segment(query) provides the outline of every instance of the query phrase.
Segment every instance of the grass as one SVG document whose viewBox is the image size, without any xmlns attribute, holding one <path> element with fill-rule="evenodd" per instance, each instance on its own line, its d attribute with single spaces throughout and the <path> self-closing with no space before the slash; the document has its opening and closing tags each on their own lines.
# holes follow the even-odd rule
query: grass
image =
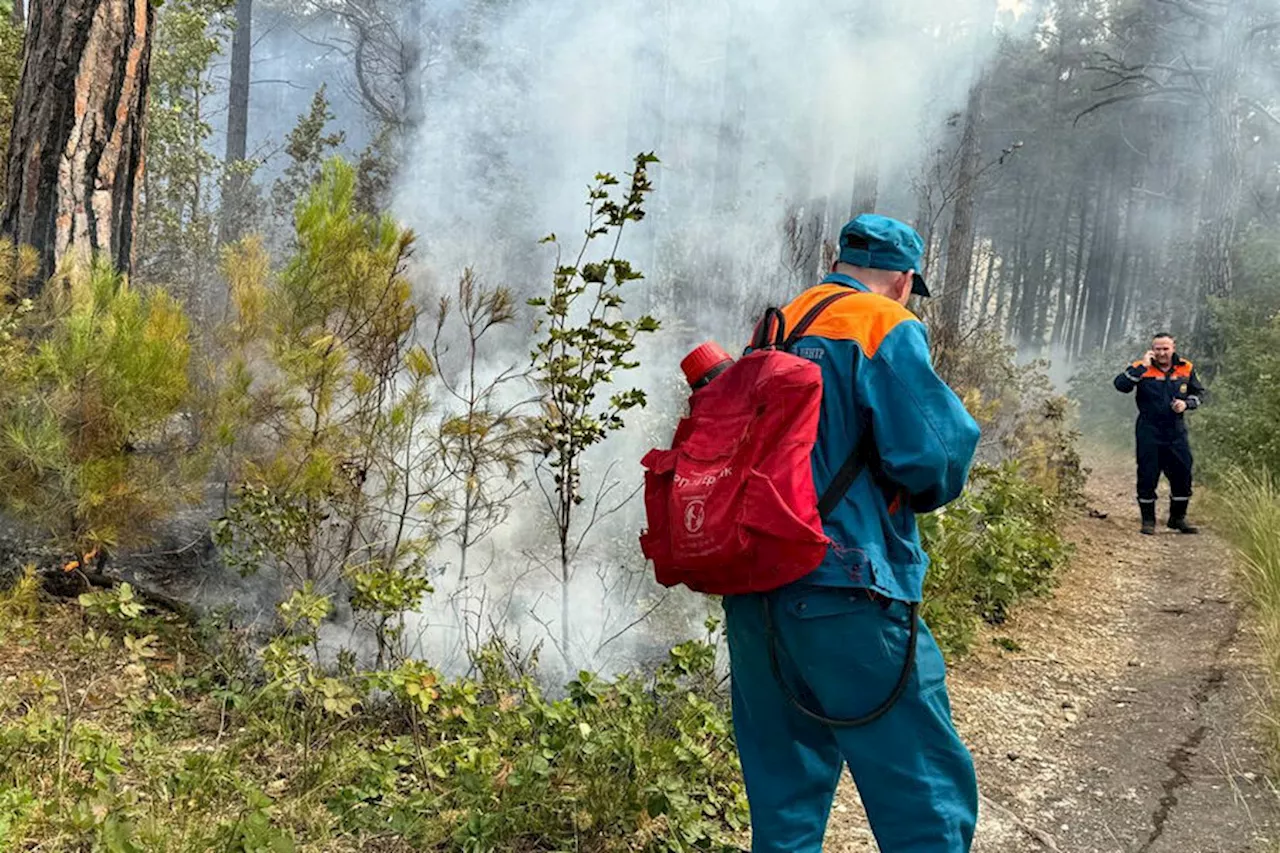
<svg viewBox="0 0 1280 853">
<path fill-rule="evenodd" d="M 1262 733 L 1270 760 L 1273 779 L 1280 780 L 1280 484 L 1266 471 L 1247 471 L 1238 468 L 1230 471 L 1223 477 L 1214 500 L 1216 519 L 1236 550 L 1239 581 L 1253 610 L 1256 628 L 1262 650 L 1265 678 L 1258 710 Z"/>
</svg>

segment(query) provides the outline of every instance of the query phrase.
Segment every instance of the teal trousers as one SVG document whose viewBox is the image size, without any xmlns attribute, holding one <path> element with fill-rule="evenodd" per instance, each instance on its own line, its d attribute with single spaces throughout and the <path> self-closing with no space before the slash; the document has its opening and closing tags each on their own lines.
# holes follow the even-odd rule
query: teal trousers
<svg viewBox="0 0 1280 853">
<path fill-rule="evenodd" d="M 819 853 L 840 775 L 847 764 L 865 806 L 874 835 L 883 853 L 963 853 L 969 850 L 977 818 L 977 787 L 972 758 L 953 727 L 945 682 L 945 663 L 932 635 L 921 621 L 914 665 L 903 695 L 885 715 L 863 727 L 841 728 L 819 723 L 797 710 L 781 687 L 770 663 L 764 595 L 744 595 L 724 598 L 732 680 L 733 721 L 750 807 L 754 853 Z M 909 608 L 905 603 L 874 600 L 860 590 L 792 585 L 767 595 L 782 678 L 805 707 L 831 718 L 859 717 L 877 707 L 890 694 L 903 668 L 909 632 Z"/>
</svg>

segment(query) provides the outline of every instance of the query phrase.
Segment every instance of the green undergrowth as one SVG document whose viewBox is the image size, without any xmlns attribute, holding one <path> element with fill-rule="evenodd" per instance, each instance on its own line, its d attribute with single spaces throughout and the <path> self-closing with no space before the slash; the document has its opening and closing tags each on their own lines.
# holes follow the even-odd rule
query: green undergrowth
<svg viewBox="0 0 1280 853">
<path fill-rule="evenodd" d="M 217 628 L 191 626 L 149 610 L 128 585 L 84 595 L 76 605 L 43 601 L 35 574 L 27 572 L 0 599 L 0 849 L 139 851 L 440 850 L 485 851 L 668 851 L 740 849 L 747 817 L 723 681 L 714 668 L 719 625 L 708 621 L 706 637 L 676 646 L 655 675 L 605 681 L 583 672 L 552 699 L 538 686 L 536 657 L 495 640 L 476 655 L 471 677 L 447 680 L 423 661 L 405 661 L 374 671 L 361 670 L 347 654 L 327 669 L 314 665 L 318 631 L 331 606 L 328 599 L 303 588 L 280 607 L 280 635 L 255 655 Z M 932 560 L 924 614 L 949 656 L 964 653 L 983 621 L 999 624 L 1022 598 L 1048 590 L 1069 549 L 1054 525 L 1063 507 L 1014 461 L 975 468 L 970 488 L 960 500 L 920 522 Z"/>
<path fill-rule="evenodd" d="M 951 657 L 969 650 L 982 623 L 1001 625 L 1019 600 L 1051 590 L 1058 571 L 1072 552 L 1059 527 L 1064 510 L 1060 502 L 1024 474 L 1022 464 L 1013 460 L 999 466 L 980 466 L 974 469 L 968 490 L 953 504 L 920 520 L 922 538 L 931 562 L 925 585 L 923 615 L 945 653 Z"/>
<path fill-rule="evenodd" d="M 497 642 L 477 654 L 472 677 L 446 680 L 424 663 L 409 661 L 379 672 L 361 672 L 348 664 L 323 672 L 307 661 L 326 600 L 299 592 L 282 609 L 291 629 L 263 650 L 259 667 L 225 643 L 216 656 L 199 652 L 189 627 L 148 613 L 127 587 L 82 596 L 80 607 L 43 603 L 30 574 L 0 600 L 3 652 L 0 673 L 0 849 L 60 851 L 284 851 L 299 850 L 624 851 L 731 850 L 746 819 L 745 802 L 723 697 L 719 697 L 711 638 L 678 645 L 654 677 L 603 681 L 583 672 L 556 700 L 545 695 L 532 676 L 534 661 Z"/>
<path fill-rule="evenodd" d="M 926 577 L 922 613 L 946 655 L 953 657 L 969 651 L 983 624 L 1001 625 L 1019 601 L 1049 592 L 1072 551 L 1062 531 L 1062 521 L 1082 505 L 1087 472 L 1079 454 L 1081 411 L 1070 399 L 1055 392 L 1044 362 L 1018 363 L 1013 350 L 996 337 L 975 335 L 952 361 L 948 380 L 982 428 L 983 437 L 966 491 L 955 502 L 919 520 L 921 536 L 930 564 Z"/>
<path fill-rule="evenodd" d="M 0 599 L 0 849 L 139 851 L 442 850 L 481 851 L 671 851 L 740 849 L 747 816 L 723 682 L 715 667 L 719 625 L 709 621 L 705 637 L 676 646 L 655 675 L 606 681 L 583 672 L 554 699 L 539 688 L 536 657 L 495 640 L 476 655 L 470 677 L 447 680 L 424 662 L 408 660 L 368 672 L 343 653 L 333 667 L 317 667 L 318 631 L 332 604 L 306 587 L 280 606 L 280 635 L 254 655 L 218 628 L 189 626 L 151 611 L 129 586 L 85 594 L 76 605 L 43 601 L 35 574 L 26 573 Z M 1056 525 L 1064 507 L 1017 461 L 975 468 L 970 488 L 958 502 L 920 521 L 932 560 L 924 614 L 949 656 L 965 652 L 982 622 L 1000 623 L 1022 598 L 1047 591 L 1069 550 Z"/>
</svg>

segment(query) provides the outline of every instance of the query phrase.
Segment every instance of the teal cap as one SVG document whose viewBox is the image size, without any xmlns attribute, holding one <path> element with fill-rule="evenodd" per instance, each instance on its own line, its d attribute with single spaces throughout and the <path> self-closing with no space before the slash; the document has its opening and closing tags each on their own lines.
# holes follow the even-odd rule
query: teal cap
<svg viewBox="0 0 1280 853">
<path fill-rule="evenodd" d="M 913 278 L 912 293 L 921 296 L 930 296 L 930 291 L 919 272 L 924 245 L 923 239 L 913 228 L 895 219 L 875 214 L 862 214 L 845 225 L 840 234 L 838 262 L 865 268 L 899 271 L 917 271 Z"/>
</svg>

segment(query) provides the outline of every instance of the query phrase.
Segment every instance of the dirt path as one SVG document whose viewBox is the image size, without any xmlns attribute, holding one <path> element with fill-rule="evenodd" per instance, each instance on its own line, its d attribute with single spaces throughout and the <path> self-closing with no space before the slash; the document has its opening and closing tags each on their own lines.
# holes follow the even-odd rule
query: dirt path
<svg viewBox="0 0 1280 853">
<path fill-rule="evenodd" d="M 1231 586 L 1230 550 L 1217 536 L 1137 535 L 1130 471 L 1117 466 L 1109 472 L 1095 471 L 1089 491 L 1090 506 L 1107 518 L 1080 517 L 1069 524 L 1078 553 L 1054 597 L 1023 607 L 1011 622 L 982 636 L 975 653 L 951 672 L 951 695 L 959 728 L 974 752 L 984 799 L 975 848 L 978 853 L 1013 851 L 1069 851 L 1117 853 L 1230 853 L 1280 850 L 1280 798 L 1263 777 L 1264 757 L 1249 733 L 1253 711 L 1254 649 Z M 852 785 L 845 786 L 838 799 L 825 849 L 845 853 L 876 849 Z M 1011 638 L 1019 651 L 1006 653 L 990 641 Z"/>
</svg>

